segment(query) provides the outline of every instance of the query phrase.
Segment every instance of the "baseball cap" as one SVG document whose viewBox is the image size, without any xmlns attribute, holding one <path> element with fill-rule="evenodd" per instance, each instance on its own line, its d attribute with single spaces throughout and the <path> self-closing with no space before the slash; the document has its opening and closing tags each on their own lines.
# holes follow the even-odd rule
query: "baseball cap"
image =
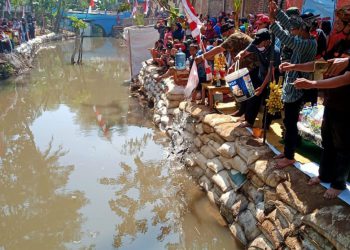
<svg viewBox="0 0 350 250">
<path fill-rule="evenodd" d="M 295 7 L 291 7 L 286 10 L 286 14 L 290 17 L 293 15 L 295 15 L 299 16 L 300 15 L 300 11 L 299 8 Z"/>
<path fill-rule="evenodd" d="M 272 39 L 271 38 L 271 37 L 268 29 L 265 28 L 263 29 L 258 30 L 256 34 L 255 33 L 255 38 L 252 43 L 252 44 L 257 45 L 264 41 Z"/>
<path fill-rule="evenodd" d="M 234 28 L 234 25 L 233 25 L 229 23 L 222 25 L 221 30 L 220 30 L 222 34 L 228 31 L 233 28 Z"/>
</svg>

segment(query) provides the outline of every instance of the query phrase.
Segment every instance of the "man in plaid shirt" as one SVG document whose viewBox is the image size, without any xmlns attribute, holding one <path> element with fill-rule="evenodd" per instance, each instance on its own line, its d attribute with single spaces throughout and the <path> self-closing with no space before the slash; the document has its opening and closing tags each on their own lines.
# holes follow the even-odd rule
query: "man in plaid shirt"
<svg viewBox="0 0 350 250">
<path fill-rule="evenodd" d="M 270 29 L 281 42 L 293 51 L 290 63 L 294 64 L 305 63 L 310 61 L 314 61 L 317 51 L 317 43 L 315 39 L 310 36 L 310 29 L 312 24 L 312 20 L 308 20 L 302 16 L 296 16 L 288 17 L 283 11 L 279 9 L 275 1 L 271 0 L 270 3 L 270 16 L 271 24 Z M 298 78 L 302 78 L 311 79 L 312 75 L 309 73 L 294 71 L 286 72 L 285 82 L 284 80 L 282 98 L 284 103 L 285 111 L 284 126 L 285 124 L 285 142 L 284 153 L 275 157 L 278 159 L 276 167 L 281 168 L 287 167 L 295 162 L 294 155 L 298 140 L 298 132 L 297 125 L 299 114 L 303 104 L 303 99 L 304 91 L 296 89 L 292 83 Z M 292 35 L 291 35 L 283 29 L 288 29 Z"/>
</svg>

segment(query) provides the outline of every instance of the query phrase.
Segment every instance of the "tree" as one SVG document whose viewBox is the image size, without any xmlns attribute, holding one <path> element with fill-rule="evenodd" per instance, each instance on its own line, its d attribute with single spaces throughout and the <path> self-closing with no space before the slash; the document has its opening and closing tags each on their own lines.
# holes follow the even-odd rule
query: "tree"
<svg viewBox="0 0 350 250">
<path fill-rule="evenodd" d="M 78 50 L 78 56 L 77 64 L 82 64 L 82 50 L 84 34 L 84 29 L 88 28 L 87 27 L 87 24 L 82 20 L 81 20 L 74 16 L 70 17 L 69 17 L 72 22 L 72 26 L 75 30 L 76 37 L 75 40 L 75 44 L 72 56 L 71 57 L 71 64 L 75 64 L 75 57 Z"/>
</svg>

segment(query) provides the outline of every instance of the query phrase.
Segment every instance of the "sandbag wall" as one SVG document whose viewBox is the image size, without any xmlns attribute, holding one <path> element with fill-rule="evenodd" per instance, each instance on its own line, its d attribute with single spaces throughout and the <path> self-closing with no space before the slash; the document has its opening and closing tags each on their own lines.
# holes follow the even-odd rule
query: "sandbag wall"
<svg viewBox="0 0 350 250">
<path fill-rule="evenodd" d="M 239 123 L 231 116 L 213 113 L 213 111 L 202 105 L 195 105 L 190 102 L 180 102 L 183 97 L 180 87 L 174 86 L 170 78 L 158 84 L 153 80 L 157 75 L 157 67 L 144 65 L 139 77 L 149 98 L 154 99 L 154 123 L 169 135 L 174 141 L 174 132 L 182 135 L 188 144 L 188 150 L 183 160 L 187 170 L 205 192 L 212 203 L 216 204 L 221 214 L 226 220 L 233 235 L 249 249 L 350 249 L 350 212 L 349 207 L 338 200 L 321 202 L 319 198 L 312 199 L 312 192 L 308 193 L 310 188 L 305 185 L 307 179 L 304 174 L 293 168 L 278 170 L 272 166 L 274 162 L 272 150 L 253 137 L 247 129 L 239 127 Z M 317 187 L 313 192 L 320 196 L 324 189 Z M 179 120 L 181 127 L 179 132 Z"/>
</svg>

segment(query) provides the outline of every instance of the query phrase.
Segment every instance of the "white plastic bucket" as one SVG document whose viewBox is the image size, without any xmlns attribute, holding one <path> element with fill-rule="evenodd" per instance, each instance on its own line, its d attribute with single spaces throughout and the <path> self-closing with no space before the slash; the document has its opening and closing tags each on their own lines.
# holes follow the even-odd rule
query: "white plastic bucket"
<svg viewBox="0 0 350 250">
<path fill-rule="evenodd" d="M 232 73 L 226 76 L 225 79 L 233 94 L 237 102 L 242 102 L 249 99 L 255 95 L 255 91 L 247 68 L 239 69 L 239 62 L 237 61 L 235 65 L 235 72 Z"/>
</svg>

